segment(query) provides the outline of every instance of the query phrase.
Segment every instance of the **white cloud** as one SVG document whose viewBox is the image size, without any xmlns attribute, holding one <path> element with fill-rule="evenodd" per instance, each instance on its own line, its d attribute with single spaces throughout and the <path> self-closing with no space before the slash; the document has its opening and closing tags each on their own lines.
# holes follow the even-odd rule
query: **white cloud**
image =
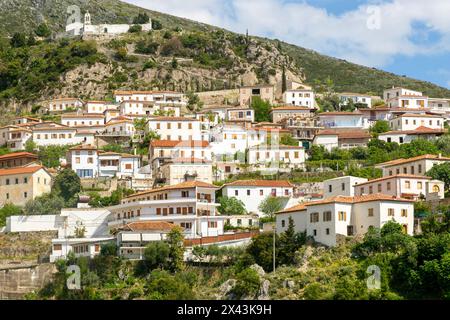
<svg viewBox="0 0 450 320">
<path fill-rule="evenodd" d="M 159 11 L 226 28 L 244 34 L 247 28 L 251 34 L 276 38 L 330 55 L 371 66 L 381 67 L 391 62 L 393 58 L 399 55 L 415 56 L 414 55 L 450 52 L 450 20 L 447 15 L 450 10 L 450 0 L 411 0 L 373 1 L 338 16 L 332 14 L 323 9 L 312 6 L 302 0 L 297 1 L 271 0 L 125 0 L 131 3 L 154 10 Z M 442 36 L 425 46 L 417 43 L 413 39 L 419 31 L 414 29 L 415 22 Z M 376 3 L 380 13 L 380 29 L 370 29 L 367 22 L 373 22 L 373 16 L 367 11 L 370 4 Z M 421 37 L 427 38 L 427 33 L 423 34 L 425 28 L 421 28 Z"/>
</svg>

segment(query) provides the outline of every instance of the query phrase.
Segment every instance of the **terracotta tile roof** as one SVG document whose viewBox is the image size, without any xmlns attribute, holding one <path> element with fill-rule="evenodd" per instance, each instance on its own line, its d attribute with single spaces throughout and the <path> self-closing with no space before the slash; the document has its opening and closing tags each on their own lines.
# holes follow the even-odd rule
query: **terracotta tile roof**
<svg viewBox="0 0 450 320">
<path fill-rule="evenodd" d="M 46 125 L 48 126 L 35 126 L 33 129 L 33 131 L 44 131 L 61 130 L 65 131 L 68 130 L 77 130 L 74 128 L 72 128 L 68 126 L 60 124 L 58 124 L 54 126 Z"/>
<path fill-rule="evenodd" d="M 76 146 L 69 148 L 69 150 L 97 150 L 97 148 L 95 146 L 91 145 L 80 145 Z"/>
<path fill-rule="evenodd" d="M 360 116 L 362 115 L 361 112 L 346 112 L 342 111 L 344 112 L 324 112 L 317 114 L 320 116 L 330 116 L 328 115 L 335 116 Z"/>
<path fill-rule="evenodd" d="M 164 148 L 185 147 L 196 147 L 205 148 L 209 146 L 209 142 L 208 141 L 200 140 L 184 140 L 180 141 L 176 140 L 153 140 L 151 143 L 151 147 L 158 148 Z"/>
<path fill-rule="evenodd" d="M 23 174 L 34 173 L 40 170 L 41 169 L 46 169 L 42 166 L 30 166 L 26 167 L 21 167 L 5 169 L 0 169 L 0 176 L 12 175 Z"/>
<path fill-rule="evenodd" d="M 75 113 L 68 113 L 61 115 L 61 119 L 66 118 L 104 118 L 104 114 L 102 113 L 85 113 L 81 114 Z"/>
<path fill-rule="evenodd" d="M 133 124 L 133 121 L 131 119 L 121 120 L 117 120 L 117 121 L 113 119 L 109 121 L 105 126 L 109 126 L 123 123 L 129 123 Z"/>
<path fill-rule="evenodd" d="M 285 213 L 295 212 L 298 211 L 305 211 L 307 208 L 305 204 L 306 203 L 301 203 L 294 206 L 283 210 L 278 212 L 276 212 L 276 214 Z"/>
<path fill-rule="evenodd" d="M 414 117 L 431 118 L 443 118 L 443 117 L 435 115 L 427 114 L 416 114 L 406 113 L 401 115 L 400 115 L 396 118 L 409 117 Z"/>
<path fill-rule="evenodd" d="M 366 108 L 359 108 L 358 110 L 362 112 L 369 111 L 389 111 L 392 109 L 387 106 L 376 106 L 378 107 Z"/>
<path fill-rule="evenodd" d="M 403 178 L 416 179 L 420 179 L 431 180 L 431 177 L 419 175 L 403 174 L 400 174 L 396 175 L 388 176 L 370 180 L 356 184 L 355 186 L 358 186 L 365 185 L 382 181 L 392 179 Z"/>
<path fill-rule="evenodd" d="M 439 156 L 439 155 L 426 154 L 424 155 L 418 156 L 406 159 L 402 158 L 386 162 L 378 164 L 377 166 L 385 166 L 387 167 L 406 163 L 423 160 L 435 160 L 446 161 L 450 161 L 450 158 L 446 157 Z"/>
<path fill-rule="evenodd" d="M 371 97 L 370 95 L 357 93 L 345 92 L 337 94 L 340 96 L 354 96 L 367 97 Z"/>
<path fill-rule="evenodd" d="M 316 134 L 316 136 L 327 135 L 337 135 L 339 139 L 362 139 L 369 138 L 371 137 L 370 133 L 366 130 L 360 129 L 325 129 L 323 130 L 319 130 Z"/>
<path fill-rule="evenodd" d="M 33 158 L 37 159 L 38 157 L 37 155 L 32 153 L 26 152 L 17 152 L 15 153 L 6 154 L 1 156 L 0 155 L 0 160 L 7 160 L 11 159 L 28 157 L 29 158 Z"/>
<path fill-rule="evenodd" d="M 275 145 L 271 146 L 265 145 L 257 145 L 250 148 L 248 149 L 257 150 L 273 150 L 292 149 L 304 149 L 304 147 L 303 146 L 299 146 L 281 145 Z M 276 147 L 278 148 L 275 148 Z"/>
<path fill-rule="evenodd" d="M 125 199 L 133 198 L 148 194 L 164 191 L 183 189 L 187 189 L 199 187 L 204 188 L 219 189 L 217 186 L 207 183 L 199 181 L 189 181 L 174 185 L 166 186 L 158 188 L 152 189 L 151 189 L 134 194 L 124 198 Z"/>
<path fill-rule="evenodd" d="M 288 187 L 290 188 L 295 187 L 293 184 L 286 180 L 238 180 L 231 182 L 223 185 L 226 186 L 240 186 L 259 187 Z"/>
<path fill-rule="evenodd" d="M 138 155 L 129 154 L 125 153 L 120 153 L 120 155 L 124 158 L 140 158 L 140 156 Z"/>
<path fill-rule="evenodd" d="M 35 118 L 26 116 L 22 117 L 16 117 L 15 120 L 20 119 L 25 119 L 37 122 L 40 122 L 40 119 Z"/>
<path fill-rule="evenodd" d="M 126 231 L 169 231 L 176 227 L 174 224 L 164 221 L 139 221 L 137 222 L 133 222 L 129 223 L 119 229 Z"/>
<path fill-rule="evenodd" d="M 205 159 L 201 159 L 193 157 L 189 157 L 191 158 L 175 158 L 170 160 L 171 163 L 202 163 L 206 164 L 207 163 L 211 163 L 212 161 Z"/>
<path fill-rule="evenodd" d="M 424 134 L 443 134 L 445 131 L 442 129 L 436 129 L 430 128 L 423 126 L 421 126 L 413 130 L 407 130 L 401 131 L 403 130 L 390 131 L 378 134 L 384 137 L 384 135 L 397 134 L 417 135 Z"/>
<path fill-rule="evenodd" d="M 112 103 L 110 102 L 104 101 L 90 100 L 91 101 L 87 101 L 86 103 L 93 104 L 103 104 Z"/>
<path fill-rule="evenodd" d="M 156 117 L 150 117 L 148 121 L 188 121 L 197 122 L 200 121 L 194 118 L 181 117 L 169 116 L 160 116 Z"/>
<path fill-rule="evenodd" d="M 320 205 L 324 204 L 335 203 L 346 203 L 350 204 L 377 201 L 390 201 L 411 202 L 415 202 L 412 200 L 401 198 L 395 196 L 378 193 L 366 195 L 358 196 L 336 196 L 321 200 L 305 203 L 306 206 Z"/>
<path fill-rule="evenodd" d="M 70 100 L 71 101 L 73 100 L 82 102 L 82 100 L 78 98 L 62 97 L 60 98 L 56 98 L 48 100 L 48 102 L 57 101 L 66 101 Z"/>
<path fill-rule="evenodd" d="M 280 106 L 272 109 L 271 112 L 278 111 L 313 111 L 314 109 L 303 106 Z"/>
<path fill-rule="evenodd" d="M 183 94 L 178 92 L 172 91 L 126 91 L 118 90 L 114 92 L 114 95 L 123 95 L 142 94 L 165 94 L 163 93 L 172 94 L 181 94 L 179 95 Z"/>
<path fill-rule="evenodd" d="M 290 130 L 286 129 L 273 128 L 267 127 L 253 127 L 249 130 L 260 131 L 274 132 L 285 133 L 290 133 Z"/>
</svg>

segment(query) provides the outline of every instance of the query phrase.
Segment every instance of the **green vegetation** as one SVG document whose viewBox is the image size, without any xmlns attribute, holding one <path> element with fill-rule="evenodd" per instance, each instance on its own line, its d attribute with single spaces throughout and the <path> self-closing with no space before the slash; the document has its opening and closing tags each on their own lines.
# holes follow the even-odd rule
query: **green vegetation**
<svg viewBox="0 0 450 320">
<path fill-rule="evenodd" d="M 43 165 L 49 168 L 56 168 L 60 166 L 60 158 L 65 157 L 66 153 L 72 146 L 70 145 L 65 146 L 53 145 L 43 147 L 39 147 L 38 156 L 39 161 L 41 161 Z"/>
<path fill-rule="evenodd" d="M 34 45 L 29 46 L 24 34 L 16 33 L 8 44 L 0 40 L 0 60 L 2 60 L 2 68 L 0 68 L 0 101 L 14 97 L 23 101 L 30 101 L 38 99 L 43 90 L 51 90 L 60 85 L 60 75 L 82 64 L 86 64 L 91 65 L 97 62 L 104 61 L 105 57 L 97 52 L 97 45 L 94 41 L 61 40 L 53 42 L 40 42 Z"/>
<path fill-rule="evenodd" d="M 134 190 L 121 188 L 119 187 L 118 189 L 113 191 L 110 196 L 103 197 L 102 198 L 98 192 L 87 192 L 90 197 L 89 205 L 96 208 L 101 207 L 106 207 L 120 204 L 120 203 L 123 198 L 128 196 L 134 193 Z"/>
<path fill-rule="evenodd" d="M 258 97 L 253 97 L 251 103 L 250 107 L 255 110 L 255 121 L 258 122 L 269 122 L 271 121 L 270 116 L 270 111 L 272 108 L 271 104 L 267 101 L 265 101 Z"/>
<path fill-rule="evenodd" d="M 446 163 L 435 165 L 426 173 L 426 175 L 431 177 L 434 179 L 443 181 L 445 184 L 445 188 L 448 193 L 450 186 L 450 163 Z"/>
<path fill-rule="evenodd" d="M 0 210 L 0 227 L 2 227 L 6 225 L 6 218 L 10 216 L 16 215 L 20 215 L 22 213 L 22 209 L 14 204 L 6 203 Z"/>
<path fill-rule="evenodd" d="M 244 203 L 240 200 L 234 197 L 220 197 L 217 201 L 221 204 L 218 208 L 219 213 L 223 215 L 245 215 L 247 212 Z"/>
</svg>

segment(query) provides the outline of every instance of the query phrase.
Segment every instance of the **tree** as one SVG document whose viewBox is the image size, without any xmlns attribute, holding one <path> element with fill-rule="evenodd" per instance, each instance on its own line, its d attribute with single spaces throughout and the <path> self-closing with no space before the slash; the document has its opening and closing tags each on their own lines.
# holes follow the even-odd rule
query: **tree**
<svg viewBox="0 0 450 320">
<path fill-rule="evenodd" d="M 218 207 L 218 211 L 223 215 L 243 215 L 247 214 L 244 203 L 240 200 L 235 197 L 221 197 L 217 200 L 219 200 L 220 206 Z"/>
<path fill-rule="evenodd" d="M 287 89 L 287 81 L 286 76 L 285 67 L 283 64 L 282 73 L 282 93 L 284 93 Z"/>
<path fill-rule="evenodd" d="M 152 29 L 155 30 L 160 30 L 162 29 L 162 25 L 160 21 L 155 19 L 152 19 Z"/>
<path fill-rule="evenodd" d="M 252 239 L 250 244 L 246 247 L 246 252 L 251 258 L 250 264 L 252 263 L 256 263 L 262 267 L 266 271 L 273 271 L 273 232 L 265 232 L 253 238 Z M 279 244 L 279 238 L 277 234 L 275 234 L 275 244 L 277 248 Z M 279 251 L 276 249 L 276 263 L 278 264 Z"/>
<path fill-rule="evenodd" d="M 58 215 L 61 213 L 61 209 L 66 206 L 63 198 L 59 196 L 52 193 L 49 193 L 29 201 L 25 204 L 24 211 L 24 215 Z"/>
<path fill-rule="evenodd" d="M 178 62 L 176 58 L 174 57 L 172 60 L 171 65 L 172 69 L 177 69 L 178 67 Z"/>
<path fill-rule="evenodd" d="M 293 138 L 291 134 L 283 134 L 282 136 L 281 134 L 280 143 L 281 145 L 294 146 L 299 146 L 299 141 Z"/>
<path fill-rule="evenodd" d="M 294 222 L 292 217 L 289 217 L 288 222 L 288 227 L 285 232 L 282 233 L 279 238 L 279 243 L 278 247 L 279 253 L 279 264 L 284 265 L 282 264 L 289 265 L 294 263 L 295 253 L 306 241 L 306 236 L 304 232 L 300 234 L 295 232 L 295 227 Z"/>
<path fill-rule="evenodd" d="M 259 204 L 258 209 L 264 213 L 269 217 L 273 217 L 275 213 L 283 209 L 286 203 L 286 198 L 280 197 L 268 196 Z"/>
<path fill-rule="evenodd" d="M 150 20 L 150 18 L 147 13 L 139 13 L 133 20 L 133 24 L 137 25 L 140 24 L 147 24 Z"/>
<path fill-rule="evenodd" d="M 15 48 L 18 48 L 26 46 L 27 42 L 27 39 L 25 34 L 21 33 L 14 33 L 10 41 L 11 46 Z"/>
<path fill-rule="evenodd" d="M 140 25 L 134 24 L 136 25 L 132 25 L 129 29 L 128 32 L 131 33 L 137 33 L 142 32 L 142 26 Z"/>
<path fill-rule="evenodd" d="M 40 37 L 45 37 L 45 38 L 50 36 L 51 35 L 51 31 L 47 24 L 43 23 L 41 23 L 37 28 L 35 31 L 36 35 Z"/>
<path fill-rule="evenodd" d="M 106 256 L 104 257 L 111 256 L 117 256 L 117 254 L 118 248 L 116 243 L 112 242 L 108 243 L 107 243 L 101 246 L 100 253 L 101 256 Z"/>
<path fill-rule="evenodd" d="M 49 146 L 39 148 L 38 155 L 39 160 L 41 161 L 43 165 L 49 168 L 55 168 L 60 166 L 60 158 L 65 156 L 65 155 L 67 151 L 71 146 L 70 146 L 49 145 Z"/>
<path fill-rule="evenodd" d="M 2 227 L 6 225 L 6 218 L 12 216 L 16 215 L 20 215 L 22 213 L 22 209 L 19 207 L 15 205 L 10 203 L 6 203 L 0 210 L 0 227 Z"/>
<path fill-rule="evenodd" d="M 120 61 L 126 61 L 128 57 L 128 51 L 126 47 L 120 47 L 116 50 L 115 57 L 116 59 Z"/>
<path fill-rule="evenodd" d="M 449 191 L 450 183 L 450 163 L 446 162 L 438 165 L 434 165 L 427 173 L 426 171 L 426 175 L 433 178 L 434 179 L 443 181 L 445 184 L 445 189 Z"/>
<path fill-rule="evenodd" d="M 81 182 L 79 176 L 72 170 L 68 168 L 63 170 L 56 176 L 53 187 L 54 191 L 63 198 L 66 202 L 73 201 L 77 195 L 81 190 Z"/>
<path fill-rule="evenodd" d="M 255 121 L 258 122 L 270 122 L 270 111 L 272 108 L 270 102 L 263 100 L 259 97 L 252 97 L 251 103 L 250 107 L 255 111 Z"/>
<path fill-rule="evenodd" d="M 203 108 L 203 103 L 200 99 L 198 95 L 192 92 L 188 92 L 186 96 L 187 96 L 188 100 L 187 107 L 190 111 L 196 111 L 201 110 L 202 106 Z"/>
<path fill-rule="evenodd" d="M 25 151 L 28 152 L 32 153 L 38 149 L 37 144 L 31 139 L 30 139 L 26 141 L 25 146 Z"/>
<path fill-rule="evenodd" d="M 164 269 L 168 264 L 169 256 L 171 249 L 168 243 L 164 241 L 155 241 L 150 243 L 145 247 L 144 254 L 144 261 L 148 269 L 160 268 Z"/>
<path fill-rule="evenodd" d="M 375 124 L 370 128 L 370 131 L 377 136 L 378 136 L 378 134 L 386 132 L 390 130 L 390 126 L 388 121 L 384 120 L 377 120 Z"/>
<path fill-rule="evenodd" d="M 184 252 L 185 250 L 183 242 L 184 238 L 182 230 L 180 227 L 176 226 L 167 234 L 167 242 L 169 246 L 169 255 L 168 268 L 174 272 L 182 270 L 184 266 Z"/>
<path fill-rule="evenodd" d="M 254 298 L 258 292 L 260 285 L 260 279 L 258 273 L 254 270 L 250 268 L 246 268 L 236 275 L 236 284 L 232 290 L 232 293 L 235 294 L 237 299 L 241 299 L 245 297 Z"/>
</svg>

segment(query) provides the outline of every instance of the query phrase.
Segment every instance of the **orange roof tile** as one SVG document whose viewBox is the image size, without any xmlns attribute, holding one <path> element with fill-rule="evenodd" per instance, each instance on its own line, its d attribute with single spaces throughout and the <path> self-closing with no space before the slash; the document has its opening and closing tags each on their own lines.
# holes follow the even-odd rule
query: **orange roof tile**
<svg viewBox="0 0 450 320">
<path fill-rule="evenodd" d="M 344 111 L 340 112 L 324 112 L 317 114 L 320 116 L 326 116 L 330 115 L 335 116 L 361 116 L 361 112 L 349 112 Z"/>
<path fill-rule="evenodd" d="M 247 186 L 252 187 L 250 186 L 261 187 L 295 187 L 293 184 L 286 180 L 238 180 L 231 182 L 223 185 L 226 186 Z"/>
<path fill-rule="evenodd" d="M 418 175 L 404 174 L 400 174 L 396 175 L 388 176 L 370 180 L 356 184 L 355 186 L 359 186 L 369 184 L 378 182 L 391 179 L 400 178 L 419 179 L 423 179 L 430 180 L 431 178 L 432 177 Z"/>
<path fill-rule="evenodd" d="M 287 213 L 299 211 L 303 211 L 307 209 L 305 203 L 301 203 L 294 206 L 283 210 L 276 213 L 277 214 L 283 213 Z"/>
<path fill-rule="evenodd" d="M 334 129 L 329 129 L 319 130 L 316 134 L 316 136 L 325 135 L 336 135 L 341 139 L 360 139 L 369 138 L 371 137 L 370 133 L 366 130 L 360 129 L 340 129 L 336 128 Z"/>
<path fill-rule="evenodd" d="M 209 146 L 209 142 L 208 141 L 200 140 L 184 140 L 180 141 L 176 140 L 153 140 L 151 143 L 151 147 L 158 148 L 164 148 L 185 147 L 198 147 L 205 148 Z"/>
<path fill-rule="evenodd" d="M 14 153 L 7 154 L 0 156 L 0 160 L 5 160 L 19 158 L 23 158 L 28 157 L 37 159 L 38 157 L 37 155 L 32 153 L 26 152 L 18 152 Z"/>
<path fill-rule="evenodd" d="M 189 181 L 174 185 L 166 186 L 158 188 L 152 189 L 151 189 L 134 194 L 124 198 L 125 199 L 131 198 L 135 198 L 135 197 L 147 194 L 169 190 L 187 189 L 199 187 L 204 188 L 218 189 L 218 187 L 214 185 L 207 183 L 199 181 Z"/>
<path fill-rule="evenodd" d="M 192 118 L 183 117 L 167 116 L 159 116 L 157 117 L 150 117 L 148 121 L 189 121 L 198 122 L 199 120 Z"/>
<path fill-rule="evenodd" d="M 140 221 L 136 222 L 133 222 L 129 223 L 122 227 L 120 229 L 128 231 L 169 231 L 176 227 L 174 224 L 164 221 Z"/>
<path fill-rule="evenodd" d="M 13 175 L 21 174 L 34 173 L 40 170 L 41 169 L 46 169 L 42 166 L 30 166 L 26 167 L 21 167 L 5 169 L 0 169 L 0 176 Z"/>
<path fill-rule="evenodd" d="M 387 132 L 381 133 L 378 135 L 384 136 L 382 135 L 399 134 L 413 135 L 428 134 L 443 134 L 445 131 L 442 129 L 436 129 L 430 128 L 423 126 L 421 126 L 413 130 L 406 130 L 402 131 L 402 130 L 389 131 Z"/>
<path fill-rule="evenodd" d="M 422 160 L 433 160 L 450 161 L 450 158 L 446 157 L 438 156 L 440 155 L 424 154 L 426 155 L 422 155 L 406 159 L 402 158 L 378 164 L 377 166 L 388 166 L 386 167 L 407 163 Z"/>
</svg>

